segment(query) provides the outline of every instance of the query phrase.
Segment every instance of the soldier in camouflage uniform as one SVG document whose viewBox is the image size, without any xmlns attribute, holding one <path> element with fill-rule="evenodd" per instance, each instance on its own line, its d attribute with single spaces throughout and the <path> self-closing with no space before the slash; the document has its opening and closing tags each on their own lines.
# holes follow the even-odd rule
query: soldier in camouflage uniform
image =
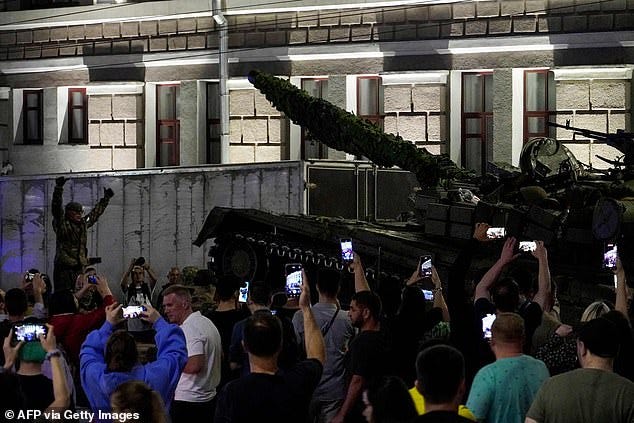
<svg viewBox="0 0 634 423">
<path fill-rule="evenodd" d="M 69 289 L 73 288 L 77 277 L 89 263 L 87 256 L 87 229 L 96 223 L 99 217 L 104 211 L 114 193 L 110 188 L 104 188 L 104 196 L 87 215 L 83 217 L 83 208 L 81 204 L 72 201 L 62 208 L 63 187 L 68 179 L 64 177 L 57 177 L 52 202 L 53 228 L 56 234 L 56 253 L 54 263 L 54 282 L 55 290 Z"/>
</svg>

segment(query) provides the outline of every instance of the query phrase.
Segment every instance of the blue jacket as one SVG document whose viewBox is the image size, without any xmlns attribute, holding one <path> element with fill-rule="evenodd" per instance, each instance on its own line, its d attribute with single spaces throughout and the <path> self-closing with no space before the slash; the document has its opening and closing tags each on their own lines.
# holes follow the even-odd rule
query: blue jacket
<svg viewBox="0 0 634 423">
<path fill-rule="evenodd" d="M 188 358 L 186 342 L 183 331 L 177 325 L 168 323 L 161 317 L 153 324 L 156 331 L 155 340 L 158 351 L 157 360 L 144 365 L 138 364 L 129 372 L 108 372 L 104 358 L 106 343 L 113 331 L 113 326 L 107 320 L 99 330 L 92 331 L 87 337 L 81 348 L 80 355 L 80 368 L 81 382 L 92 409 L 95 413 L 99 410 L 107 412 L 111 411 L 109 396 L 120 384 L 130 380 L 139 380 L 144 382 L 160 394 L 168 411 L 172 400 L 176 387 Z"/>
</svg>

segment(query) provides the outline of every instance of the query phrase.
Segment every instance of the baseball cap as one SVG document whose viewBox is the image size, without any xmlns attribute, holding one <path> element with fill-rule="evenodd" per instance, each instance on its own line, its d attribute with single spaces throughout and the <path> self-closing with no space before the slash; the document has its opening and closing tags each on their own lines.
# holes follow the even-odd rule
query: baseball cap
<svg viewBox="0 0 634 423">
<path fill-rule="evenodd" d="M 68 211 L 83 212 L 83 207 L 80 203 L 74 202 L 70 202 L 65 206 L 65 210 Z"/>
</svg>

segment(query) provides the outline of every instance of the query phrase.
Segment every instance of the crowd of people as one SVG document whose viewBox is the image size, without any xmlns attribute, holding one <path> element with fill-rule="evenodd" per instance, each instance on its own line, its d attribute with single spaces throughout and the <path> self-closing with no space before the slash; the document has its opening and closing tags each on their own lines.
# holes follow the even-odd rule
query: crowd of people
<svg viewBox="0 0 634 423">
<path fill-rule="evenodd" d="M 134 258 L 121 279 L 122 298 L 115 298 L 106 276 L 83 258 L 71 266 L 69 261 L 56 263 L 56 271 L 65 282 L 52 288 L 45 275 L 33 268 L 25 274 L 21 286 L 0 295 L 0 333 L 3 338 L 0 408 L 4 410 L 89 411 L 93 421 L 141 421 L 145 423 L 234 422 L 470 422 L 511 423 L 556 422 L 634 422 L 634 344 L 628 310 L 629 292 L 620 259 L 615 261 L 615 302 L 600 301 L 590 304 L 578 322 L 561 322 L 555 279 L 551 277 L 547 247 L 537 240 L 532 256 L 534 270 L 515 265 L 520 254 L 513 237 L 504 240 L 496 263 L 478 274 L 472 291 L 467 281 L 473 255 L 486 240 L 487 223 L 477 223 L 473 237 L 458 256 L 443 282 L 434 267 L 429 277 L 417 268 L 403 284 L 396 313 L 386 316 L 381 296 L 368 283 L 361 257 L 356 253 L 348 264 L 355 290 L 348 304 L 341 301 L 340 291 L 347 272 L 302 270 L 301 295 L 292 299 L 263 282 L 250 281 L 246 302 L 238 301 L 243 281 L 233 276 L 212 277 L 208 282 L 215 288 L 215 307 L 209 312 L 195 309 L 190 286 L 182 283 L 180 268 L 172 267 L 164 284 L 144 259 Z M 74 219 L 83 218 L 74 205 L 65 212 Z M 77 265 L 82 267 L 71 284 L 66 280 Z M 103 207 L 113 194 L 106 193 Z"/>
</svg>

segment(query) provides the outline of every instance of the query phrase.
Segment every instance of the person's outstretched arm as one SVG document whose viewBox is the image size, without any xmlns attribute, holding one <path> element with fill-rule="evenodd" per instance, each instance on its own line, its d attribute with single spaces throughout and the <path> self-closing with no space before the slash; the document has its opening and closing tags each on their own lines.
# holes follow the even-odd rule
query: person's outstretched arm
<svg viewBox="0 0 634 423">
<path fill-rule="evenodd" d="M 324 339 L 320 329 L 317 324 L 313 315 L 310 302 L 310 290 L 308 281 L 304 270 L 302 270 L 302 276 L 303 278 L 301 294 L 299 300 L 299 306 L 303 314 L 305 341 L 305 346 L 307 358 L 312 358 L 317 360 L 324 364 L 326 356 Z"/>
<path fill-rule="evenodd" d="M 130 282 L 129 283 L 129 278 L 136 261 L 134 257 L 131 261 L 129 266 L 122 276 L 120 283 L 121 288 L 122 292 L 126 293 Z"/>
<path fill-rule="evenodd" d="M 494 283 L 496 282 L 505 266 L 517 258 L 520 255 L 514 253 L 516 241 L 514 237 L 509 237 L 505 242 L 499 259 L 496 262 L 485 274 L 476 286 L 474 296 L 474 302 L 481 298 L 490 299 L 490 290 Z"/>
<path fill-rule="evenodd" d="M 615 305 L 615 309 L 623 314 L 629 322 L 628 303 L 628 293 L 625 272 L 619 257 L 616 261 L 616 266 L 614 270 L 616 281 L 616 285 L 615 289 L 616 293 Z"/>
<path fill-rule="evenodd" d="M 114 192 L 109 188 L 104 188 L 104 195 L 93 208 L 84 218 L 87 227 L 90 227 L 95 224 L 101 215 L 102 215 L 109 203 L 109 200 L 114 196 Z"/>
<path fill-rule="evenodd" d="M 54 401 L 48 406 L 47 410 L 57 410 L 69 408 L 70 403 L 70 395 L 62 363 L 61 352 L 57 349 L 57 345 L 53 326 L 47 324 L 48 330 L 46 336 L 40 334 L 40 342 L 43 348 L 50 357 L 54 395 Z"/>
<path fill-rule="evenodd" d="M 442 287 L 442 283 L 437 272 L 435 267 L 432 265 L 432 281 L 435 287 L 433 291 L 434 296 L 433 299 L 433 306 L 441 309 L 442 313 L 443 321 L 448 322 L 450 321 L 450 316 L 448 308 L 443 295 Z"/>
<path fill-rule="evenodd" d="M 353 261 L 350 266 L 354 273 L 355 288 L 355 292 L 370 291 L 370 287 L 368 283 L 366 278 L 364 269 L 359 255 L 355 252 L 353 257 Z"/>
<path fill-rule="evenodd" d="M 542 241 L 536 241 L 536 249 L 531 253 L 538 261 L 539 268 L 538 273 L 538 290 L 533 299 L 533 301 L 540 305 L 543 311 L 550 311 L 552 308 L 550 300 L 552 286 L 551 285 L 551 278 L 548 261 L 547 250 Z"/>
<path fill-rule="evenodd" d="M 57 228 L 58 224 L 61 222 L 64 217 L 63 200 L 63 195 L 64 185 L 68 179 L 62 176 L 55 179 L 56 183 L 52 199 L 51 209 L 53 217 L 53 227 Z"/>
</svg>

